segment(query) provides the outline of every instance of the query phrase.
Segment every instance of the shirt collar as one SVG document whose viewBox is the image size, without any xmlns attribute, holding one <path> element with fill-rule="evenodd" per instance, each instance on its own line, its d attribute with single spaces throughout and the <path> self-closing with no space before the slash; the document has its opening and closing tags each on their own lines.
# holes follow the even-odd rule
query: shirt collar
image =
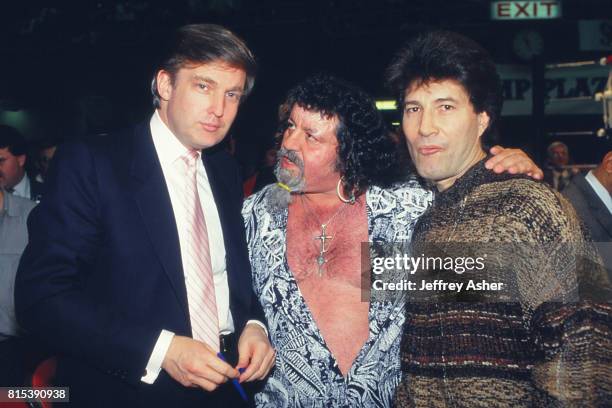
<svg viewBox="0 0 612 408">
<path fill-rule="evenodd" d="M 26 173 L 24 173 L 24 175 L 20 182 L 16 185 L 14 186 L 14 190 L 12 194 L 29 199 L 30 197 L 30 183 L 28 177 Z"/>
<path fill-rule="evenodd" d="M 16 217 L 20 215 L 18 211 L 16 210 L 15 205 L 15 201 L 21 199 L 26 199 L 22 197 L 18 198 L 11 193 L 9 193 L 4 189 L 3 202 L 3 206 L 0 212 L 0 215 L 11 217 Z"/>
<path fill-rule="evenodd" d="M 183 145 L 162 120 L 157 110 L 156 110 L 152 116 L 150 123 L 150 127 L 153 140 L 159 159 L 163 167 L 169 166 L 181 157 L 187 154 L 189 150 L 186 146 Z"/>
<path fill-rule="evenodd" d="M 612 212 L 612 198 L 610 194 L 607 190 L 595 176 L 592 170 L 585 176 L 586 180 L 591 186 L 600 199 L 601 199 L 611 214 Z"/>
</svg>

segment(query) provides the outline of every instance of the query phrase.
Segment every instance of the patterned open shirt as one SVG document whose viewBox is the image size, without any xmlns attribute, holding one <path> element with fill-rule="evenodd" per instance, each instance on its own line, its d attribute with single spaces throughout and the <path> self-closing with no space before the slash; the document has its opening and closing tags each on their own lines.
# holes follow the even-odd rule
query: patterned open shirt
<svg viewBox="0 0 612 408">
<path fill-rule="evenodd" d="M 359 352 L 345 379 L 340 371 L 317 326 L 288 265 L 286 250 L 287 209 L 272 209 L 266 197 L 273 186 L 269 186 L 249 197 L 243 206 L 249 252 L 253 273 L 254 290 L 264 309 L 273 347 L 277 350 L 276 365 L 263 390 L 256 395 L 256 405 L 260 407 L 389 407 L 395 390 L 401 379 L 399 350 L 402 327 L 404 321 L 403 302 L 398 300 L 371 300 L 369 310 L 369 337 Z M 409 240 L 416 221 L 429 205 L 432 198 L 431 193 L 423 189 L 414 178 L 387 190 L 372 186 L 365 192 L 369 242 L 405 242 Z"/>
</svg>

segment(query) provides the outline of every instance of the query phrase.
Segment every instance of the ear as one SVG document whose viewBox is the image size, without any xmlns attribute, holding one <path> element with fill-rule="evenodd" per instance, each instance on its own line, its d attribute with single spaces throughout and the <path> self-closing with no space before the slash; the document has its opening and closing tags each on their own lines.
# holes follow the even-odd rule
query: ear
<svg viewBox="0 0 612 408">
<path fill-rule="evenodd" d="M 167 101 L 171 98 L 173 90 L 173 83 L 171 74 L 165 70 L 159 70 L 156 76 L 157 92 L 162 100 Z"/>
<path fill-rule="evenodd" d="M 490 122 L 490 118 L 487 112 L 484 111 L 478 114 L 478 137 L 480 138 L 488 127 Z"/>
<path fill-rule="evenodd" d="M 24 154 L 22 155 L 16 156 L 17 161 L 20 167 L 24 167 L 26 162 L 26 155 Z"/>
<path fill-rule="evenodd" d="M 607 174 L 612 174 L 612 151 L 609 151 L 605 156 L 602 162 L 603 162 L 603 167 Z"/>
</svg>

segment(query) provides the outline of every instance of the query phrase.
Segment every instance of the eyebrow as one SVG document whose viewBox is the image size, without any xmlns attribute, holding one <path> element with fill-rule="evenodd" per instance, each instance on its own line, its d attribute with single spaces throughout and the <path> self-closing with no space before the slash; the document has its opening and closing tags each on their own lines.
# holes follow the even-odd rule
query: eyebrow
<svg viewBox="0 0 612 408">
<path fill-rule="evenodd" d="M 213 78 L 205 77 L 197 74 L 193 76 L 193 79 L 196 80 L 212 83 L 211 84 L 217 85 L 217 82 L 212 79 Z"/>
<path fill-rule="evenodd" d="M 209 77 L 205 77 L 197 74 L 193 76 L 193 79 L 197 81 L 201 81 L 209 83 L 215 86 L 219 85 L 216 81 Z M 244 91 L 243 87 L 237 85 L 233 87 L 232 87 L 226 91 L 238 92 L 242 92 Z"/>
<path fill-rule="evenodd" d="M 439 103 L 442 102 L 452 102 L 456 103 L 460 102 L 456 99 L 452 97 L 448 97 L 444 98 L 438 98 L 434 101 Z"/>
<path fill-rule="evenodd" d="M 460 102 L 456 99 L 452 97 L 448 97 L 444 98 L 437 98 L 434 102 L 438 103 L 445 102 L 452 102 L 456 103 Z M 411 104 L 420 106 L 422 104 L 418 101 L 414 100 L 405 100 L 404 103 L 406 105 Z"/>
<path fill-rule="evenodd" d="M 308 133 L 314 133 L 319 132 L 319 130 L 314 128 L 308 127 L 304 127 L 303 130 Z M 286 120 L 294 125 L 295 125 L 295 121 L 290 117 Z"/>
</svg>

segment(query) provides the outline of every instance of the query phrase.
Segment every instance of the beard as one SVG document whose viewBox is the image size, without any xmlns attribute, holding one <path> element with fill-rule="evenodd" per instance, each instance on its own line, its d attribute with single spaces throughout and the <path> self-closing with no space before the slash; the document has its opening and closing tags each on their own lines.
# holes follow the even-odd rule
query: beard
<svg viewBox="0 0 612 408">
<path fill-rule="evenodd" d="M 276 164 L 274 169 L 274 173 L 278 181 L 285 185 L 281 187 L 278 183 L 272 186 L 267 196 L 268 202 L 272 208 L 281 209 L 287 208 L 291 202 L 293 194 L 298 194 L 302 192 L 305 186 L 304 173 L 304 163 L 295 151 L 282 148 L 278 151 Z M 298 168 L 297 172 L 282 168 L 281 162 L 284 157 Z"/>
</svg>

